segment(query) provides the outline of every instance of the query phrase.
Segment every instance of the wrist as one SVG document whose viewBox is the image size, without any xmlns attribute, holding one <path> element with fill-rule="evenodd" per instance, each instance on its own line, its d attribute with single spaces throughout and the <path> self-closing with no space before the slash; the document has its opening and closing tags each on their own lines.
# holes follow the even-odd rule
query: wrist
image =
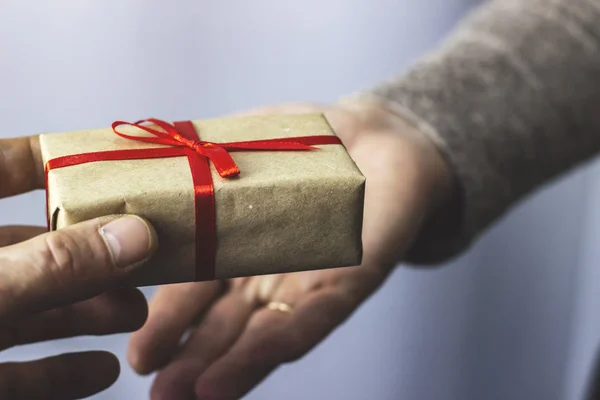
<svg viewBox="0 0 600 400">
<path fill-rule="evenodd" d="M 375 99 L 350 99 L 339 103 L 337 106 L 357 117 L 353 122 L 369 128 L 378 130 L 382 129 L 389 130 L 394 132 L 410 143 L 411 150 L 418 160 L 419 175 L 424 184 L 424 188 L 427 192 L 427 199 L 428 203 L 426 217 L 437 214 L 442 210 L 452 207 L 451 205 L 457 202 L 459 192 L 458 185 L 450 164 L 444 155 L 442 149 L 443 145 L 439 139 L 426 128 L 412 122 L 413 118 L 407 116 L 406 112 L 397 110 Z"/>
<path fill-rule="evenodd" d="M 396 260 L 428 264 L 440 261 L 438 246 L 445 247 L 461 228 L 462 210 L 461 192 L 451 165 L 444 155 L 444 145 L 435 132 L 422 125 L 405 110 L 398 110 L 376 100 L 362 99 L 342 102 L 339 107 L 352 116 L 350 123 L 356 124 L 356 131 L 367 131 L 373 134 L 385 132 L 387 137 L 394 136 L 401 145 L 395 147 L 400 167 L 404 169 L 402 173 L 403 186 L 409 188 L 411 195 L 401 195 L 397 202 L 405 202 L 412 198 L 417 198 L 419 204 L 403 205 L 411 208 L 412 212 L 419 215 L 414 236 Z"/>
</svg>

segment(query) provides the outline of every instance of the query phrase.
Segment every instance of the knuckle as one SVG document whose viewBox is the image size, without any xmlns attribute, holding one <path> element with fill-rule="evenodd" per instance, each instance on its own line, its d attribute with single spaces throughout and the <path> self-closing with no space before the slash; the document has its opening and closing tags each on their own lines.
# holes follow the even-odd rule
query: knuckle
<svg viewBox="0 0 600 400">
<path fill-rule="evenodd" d="M 58 231 L 46 236 L 42 252 L 42 264 L 46 272 L 52 276 L 62 279 L 73 279 L 86 272 L 86 268 L 82 268 L 82 264 L 96 264 L 99 258 L 106 258 L 105 252 L 98 251 L 91 240 L 79 238 L 71 233 Z"/>
<path fill-rule="evenodd" d="M 58 231 L 56 234 L 46 236 L 44 249 L 42 253 L 43 263 L 44 267 L 53 275 L 57 275 L 69 277 L 75 276 L 77 272 L 76 258 L 74 254 L 80 244 L 69 235 Z"/>
</svg>

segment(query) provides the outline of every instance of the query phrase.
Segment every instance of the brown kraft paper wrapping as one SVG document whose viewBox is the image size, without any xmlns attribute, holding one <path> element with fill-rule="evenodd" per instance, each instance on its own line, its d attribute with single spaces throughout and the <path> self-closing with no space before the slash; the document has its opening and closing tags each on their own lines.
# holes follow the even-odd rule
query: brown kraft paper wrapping
<svg viewBox="0 0 600 400">
<path fill-rule="evenodd" d="M 259 151 L 230 153 L 241 171 L 238 178 L 224 179 L 211 167 L 215 196 L 216 228 L 216 252 L 215 275 L 216 279 L 356 265 L 360 264 L 362 253 L 361 237 L 365 179 L 342 145 L 320 145 L 316 151 Z M 137 286 L 154 285 L 193 281 L 195 268 L 195 241 L 203 238 L 195 238 L 194 213 L 194 188 L 189 164 L 186 157 L 95 162 L 53 169 L 48 172 L 48 211 L 52 230 L 101 216 L 115 214 L 135 214 L 150 220 L 159 235 L 159 250 L 131 283 Z M 334 134 L 323 114 L 283 115 L 193 121 L 201 140 L 218 143 L 223 142 Z M 110 128 L 40 135 L 43 162 L 62 156 L 99 151 L 163 147 L 118 137 Z M 136 128 L 122 126 L 119 131 L 133 135 L 149 135 Z"/>
</svg>

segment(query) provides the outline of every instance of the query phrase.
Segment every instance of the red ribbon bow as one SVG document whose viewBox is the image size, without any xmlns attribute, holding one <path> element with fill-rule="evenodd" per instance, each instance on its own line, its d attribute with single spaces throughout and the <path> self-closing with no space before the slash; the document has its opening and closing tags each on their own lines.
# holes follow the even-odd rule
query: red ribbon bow
<svg viewBox="0 0 600 400">
<path fill-rule="evenodd" d="M 317 150 L 316 145 L 342 144 L 337 136 L 312 136 L 220 143 L 201 141 L 191 121 L 176 122 L 172 125 L 164 121 L 152 118 L 131 123 L 116 120 L 112 125 L 114 133 L 126 139 L 169 146 L 165 147 L 125 150 L 101 151 L 65 156 L 49 160 L 46 164 L 46 193 L 48 197 L 47 176 L 48 172 L 53 169 L 92 162 L 174 157 L 186 156 L 190 166 L 194 186 L 196 241 L 196 260 L 195 281 L 215 279 L 216 239 L 216 224 L 214 190 L 210 169 L 209 159 L 221 177 L 230 178 L 240 175 L 240 171 L 229 153 L 239 151 L 300 151 Z M 117 131 L 120 125 L 128 125 L 136 127 L 154 135 L 153 137 L 128 135 Z M 142 124 L 149 121 L 162 129 L 162 131 Z"/>
</svg>

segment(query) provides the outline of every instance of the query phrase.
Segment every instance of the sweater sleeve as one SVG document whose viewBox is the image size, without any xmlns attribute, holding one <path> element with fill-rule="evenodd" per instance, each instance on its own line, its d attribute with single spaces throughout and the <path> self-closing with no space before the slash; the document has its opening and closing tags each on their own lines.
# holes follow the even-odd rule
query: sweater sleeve
<svg viewBox="0 0 600 400">
<path fill-rule="evenodd" d="M 400 76 L 358 95 L 379 102 L 401 114 L 433 139 L 452 167 L 460 188 L 460 214 L 451 225 L 434 221 L 426 228 L 409 255 L 409 263 L 437 263 L 461 252 L 484 230 L 516 202 L 539 186 L 594 155 L 600 150 L 600 0 L 495 0 L 483 5 L 468 16 L 439 48 L 416 63 Z"/>
</svg>

